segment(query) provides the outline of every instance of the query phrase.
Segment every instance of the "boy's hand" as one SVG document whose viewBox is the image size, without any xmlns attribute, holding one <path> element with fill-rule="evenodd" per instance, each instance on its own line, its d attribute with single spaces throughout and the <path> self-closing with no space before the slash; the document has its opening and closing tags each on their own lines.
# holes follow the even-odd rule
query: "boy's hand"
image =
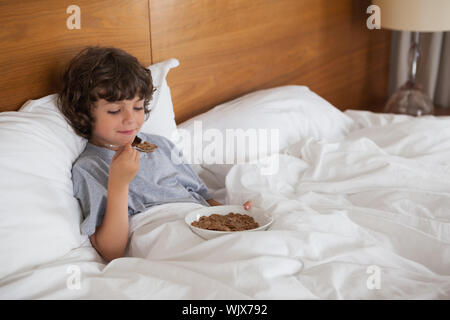
<svg viewBox="0 0 450 320">
<path fill-rule="evenodd" d="M 140 156 L 138 151 L 131 147 L 131 143 L 123 146 L 118 150 L 116 152 L 111 161 L 109 172 L 109 176 L 111 180 L 113 180 L 122 185 L 126 184 L 127 185 L 133 180 L 137 173 L 139 168 L 139 160 Z"/>
<path fill-rule="evenodd" d="M 222 203 L 218 202 L 213 199 L 207 200 L 207 202 L 212 206 L 218 206 L 223 205 Z M 243 204 L 245 210 L 250 210 L 252 206 L 252 202 L 250 199 Z"/>
</svg>

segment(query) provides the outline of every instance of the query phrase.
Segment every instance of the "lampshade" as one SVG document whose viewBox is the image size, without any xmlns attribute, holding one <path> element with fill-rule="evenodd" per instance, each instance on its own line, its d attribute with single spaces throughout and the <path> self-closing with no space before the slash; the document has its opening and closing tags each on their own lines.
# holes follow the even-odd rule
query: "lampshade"
<svg viewBox="0 0 450 320">
<path fill-rule="evenodd" d="M 389 29 L 405 31 L 430 32 L 445 31 L 450 30 L 450 0 L 372 0 L 372 4 L 380 6 L 381 18 L 381 27 Z"/>
</svg>

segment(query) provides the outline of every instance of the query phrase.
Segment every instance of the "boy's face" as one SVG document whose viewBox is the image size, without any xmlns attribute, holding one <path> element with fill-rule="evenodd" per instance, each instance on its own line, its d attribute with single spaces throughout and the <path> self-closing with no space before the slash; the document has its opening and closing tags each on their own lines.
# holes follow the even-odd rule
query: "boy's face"
<svg viewBox="0 0 450 320">
<path fill-rule="evenodd" d="M 135 137 L 140 130 L 145 120 L 145 114 L 143 105 L 144 101 L 137 97 L 132 100 L 125 100 L 113 102 L 109 102 L 103 99 L 99 99 L 96 103 L 92 111 L 95 122 L 92 135 L 90 142 L 96 145 L 106 147 L 105 144 L 111 144 L 119 146 L 132 143 Z"/>
</svg>

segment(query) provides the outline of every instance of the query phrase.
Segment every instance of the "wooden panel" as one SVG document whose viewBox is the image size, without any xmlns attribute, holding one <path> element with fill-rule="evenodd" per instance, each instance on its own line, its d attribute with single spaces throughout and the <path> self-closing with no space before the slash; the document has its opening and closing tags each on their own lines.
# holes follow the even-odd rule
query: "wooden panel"
<svg viewBox="0 0 450 320">
<path fill-rule="evenodd" d="M 134 55 L 145 65 L 149 65 L 151 61 L 148 0 L 105 0 L 101 1 L 77 0 L 47 0 L 43 1 L 25 0 L 19 1 L 11 0 L 9 1 L 0 1 L 0 48 L 0 86 L 1 90 L 0 105 L 0 111 L 17 110 L 27 99 L 34 99 L 55 92 L 58 86 L 58 76 L 65 63 L 86 45 L 99 45 L 119 47 Z M 66 20 L 71 14 L 66 13 L 66 8 L 74 3 L 81 8 L 81 29 L 69 30 L 66 26 Z"/>
<path fill-rule="evenodd" d="M 367 10 L 371 0 L 223 0 L 219 1 L 199 0 L 150 0 L 153 63 L 174 57 L 180 61 L 180 66 L 169 73 L 168 80 L 171 87 L 177 124 L 218 104 L 254 90 L 288 84 L 306 85 L 336 106 L 343 110 L 347 108 L 366 108 L 383 104 L 387 96 L 387 88 L 389 64 L 390 32 L 383 30 L 368 30 L 366 26 Z"/>
<path fill-rule="evenodd" d="M 368 0 L 249 0 L 149 0 L 143 0 L 123 1 L 119 0 L 101 1 L 30 0 L 14 1 L 0 1 L 0 71 L 2 75 L 0 79 L 0 110 L 16 110 L 28 99 L 33 99 L 57 91 L 58 75 L 63 65 L 84 46 L 89 44 L 110 45 L 122 48 L 139 58 L 144 65 L 174 57 L 180 59 L 180 66 L 169 73 L 168 80 L 171 86 L 177 123 L 181 122 L 218 104 L 254 90 L 288 84 L 306 85 L 341 109 L 352 108 L 372 108 L 382 105 L 386 99 L 388 78 L 390 33 L 383 30 L 367 30 L 366 25 Z M 81 8 L 81 30 L 68 30 L 66 26 L 66 7 L 74 3 Z M 149 21 L 149 8 L 151 19 L 151 29 Z M 150 45 L 150 28 L 152 41 Z"/>
</svg>

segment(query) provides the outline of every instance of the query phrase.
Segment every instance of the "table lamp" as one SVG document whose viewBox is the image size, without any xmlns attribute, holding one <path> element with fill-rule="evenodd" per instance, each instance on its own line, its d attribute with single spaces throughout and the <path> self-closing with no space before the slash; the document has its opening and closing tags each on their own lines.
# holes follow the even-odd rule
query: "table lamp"
<svg viewBox="0 0 450 320">
<path fill-rule="evenodd" d="M 416 76 L 418 61 L 420 56 L 419 39 L 419 32 L 433 32 L 450 30 L 450 0 L 372 0 L 372 4 L 380 6 L 381 20 L 381 27 L 394 30 L 407 31 L 411 31 L 411 46 L 409 50 L 409 62 L 410 68 L 407 82 L 397 89 L 389 99 L 384 108 L 384 112 L 389 113 L 399 113 L 417 116 L 433 114 L 434 110 L 434 106 L 429 96 L 423 91 L 422 86 L 416 83 Z"/>
</svg>

